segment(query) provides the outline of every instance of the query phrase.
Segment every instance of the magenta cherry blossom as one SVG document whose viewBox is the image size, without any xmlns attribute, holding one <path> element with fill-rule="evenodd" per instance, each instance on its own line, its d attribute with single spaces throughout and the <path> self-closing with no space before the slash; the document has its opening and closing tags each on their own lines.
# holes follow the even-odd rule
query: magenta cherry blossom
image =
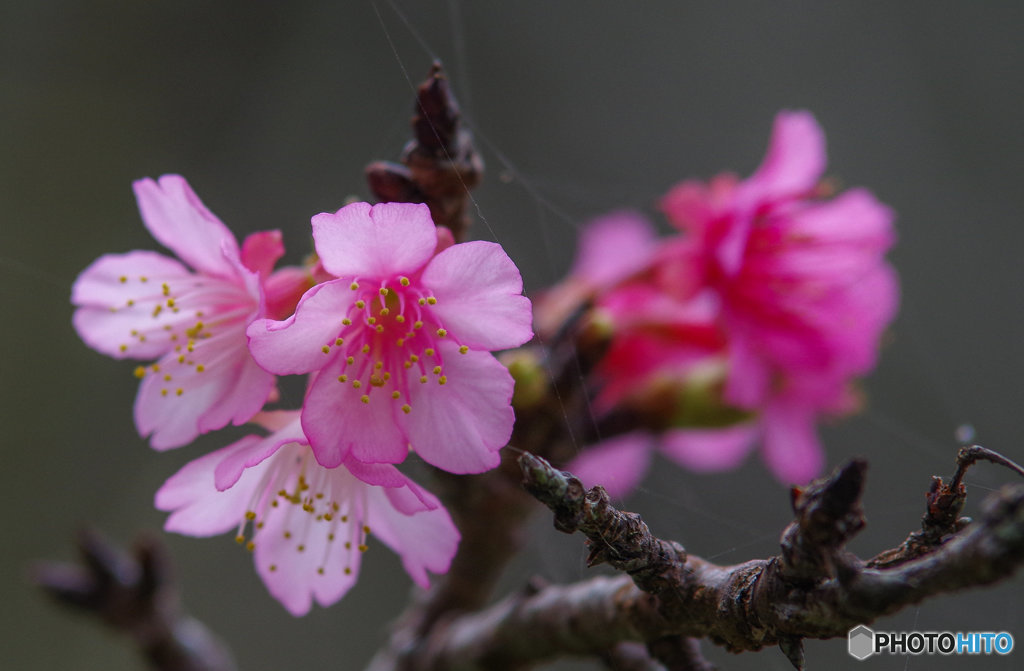
<svg viewBox="0 0 1024 671">
<path fill-rule="evenodd" d="M 446 573 L 461 538 L 447 512 L 433 496 L 387 464 L 365 464 L 353 461 L 329 470 L 316 463 L 300 424 L 298 410 L 258 414 L 256 422 L 273 432 L 265 437 L 251 435 L 191 462 L 169 479 L 156 494 L 156 508 L 171 512 L 164 529 L 190 536 L 213 536 L 236 528 L 236 540 L 254 553 L 255 568 L 272 596 L 296 617 L 308 613 L 314 600 L 325 607 L 337 602 L 356 582 L 363 554 L 368 550 L 368 537 L 376 537 L 400 556 L 406 571 L 418 586 L 429 587 L 429 573 Z"/>
<path fill-rule="evenodd" d="M 137 368 L 136 376 L 143 380 L 135 403 L 135 422 L 141 435 L 150 437 L 151 445 L 160 450 L 185 445 L 198 435 L 231 424 L 242 424 L 259 411 L 273 388 L 274 378 L 253 361 L 246 348 L 245 328 L 254 318 L 265 315 L 266 292 L 262 286 L 276 260 L 284 253 L 278 231 L 252 234 L 241 250 L 233 234 L 202 203 L 182 177 L 167 174 L 158 180 L 142 179 L 133 185 L 144 224 L 153 236 L 179 257 L 180 261 L 148 250 L 102 256 L 81 273 L 72 288 L 72 303 L 77 306 L 72 323 L 88 346 L 114 357 L 157 361 Z M 278 305 L 285 305 L 297 286 L 285 282 L 269 296 Z"/>
<path fill-rule="evenodd" d="M 437 253 L 439 239 L 426 205 L 353 203 L 332 214 L 319 214 L 312 221 L 315 246 L 325 270 L 337 278 L 314 287 L 303 296 L 293 317 L 283 321 L 259 320 L 248 329 L 252 354 L 268 371 L 279 374 L 318 373 L 302 409 L 302 425 L 319 462 L 331 468 L 350 457 L 369 463 L 402 461 L 411 447 L 429 463 L 455 473 L 481 472 L 498 465 L 498 451 L 509 440 L 514 417 L 510 404 L 513 379 L 489 351 L 518 346 L 532 337 L 530 301 L 523 295 L 520 273 L 498 244 L 478 241 L 452 245 Z"/>
</svg>

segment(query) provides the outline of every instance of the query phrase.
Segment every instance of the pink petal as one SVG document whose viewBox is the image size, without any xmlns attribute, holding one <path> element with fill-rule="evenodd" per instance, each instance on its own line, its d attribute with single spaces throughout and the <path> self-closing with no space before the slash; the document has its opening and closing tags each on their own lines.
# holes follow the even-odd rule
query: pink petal
<svg viewBox="0 0 1024 671">
<path fill-rule="evenodd" d="M 226 246 L 237 259 L 239 253 L 237 242 L 232 234 L 222 222 L 205 207 L 183 178 L 177 175 L 164 175 L 156 182 L 149 178 L 136 181 L 133 186 L 144 223 L 154 237 L 197 271 L 216 276 L 229 277 L 234 276 L 234 268 L 225 260 L 221 248 Z"/>
<path fill-rule="evenodd" d="M 121 255 L 105 255 L 95 261 L 79 275 L 72 287 L 72 302 L 79 308 L 73 315 L 73 324 L 80 337 L 88 346 L 109 356 L 120 358 L 152 359 L 167 351 L 168 345 L 164 337 L 151 337 L 141 341 L 137 335 L 158 334 L 166 322 L 153 319 L 153 310 L 158 304 L 162 307 L 166 299 L 160 288 L 164 281 L 189 280 L 192 274 L 179 262 L 154 252 L 137 251 Z"/>
<path fill-rule="evenodd" d="M 732 469 L 740 465 L 752 449 L 754 440 L 757 435 L 757 426 L 747 424 L 717 429 L 680 429 L 667 432 L 662 437 L 661 451 L 667 456 L 681 465 L 696 472 L 712 472 Z"/>
<path fill-rule="evenodd" d="M 325 269 L 336 277 L 383 279 L 399 274 L 412 275 L 431 257 L 437 243 L 437 235 L 426 204 L 383 203 L 372 206 L 366 203 L 351 203 L 333 214 L 323 213 L 313 217 L 312 224 L 315 246 Z"/>
<path fill-rule="evenodd" d="M 602 485 L 610 496 L 620 498 L 627 496 L 641 481 L 649 466 L 651 438 L 646 433 L 631 433 L 606 440 L 600 443 L 586 448 L 566 467 L 588 488 L 598 485 Z"/>
<path fill-rule="evenodd" d="M 348 469 L 356 478 L 367 484 L 382 487 L 397 488 L 406 487 L 411 481 L 396 468 L 392 465 L 387 463 L 363 463 L 350 458 L 344 461 L 344 467 Z"/>
<path fill-rule="evenodd" d="M 443 341 L 439 346 L 447 383 L 441 386 L 435 378 L 424 384 L 412 383 L 409 390 L 411 413 L 399 417 L 415 451 L 428 463 L 452 473 L 480 473 L 496 466 L 501 461 L 498 452 L 509 440 L 515 415 L 510 405 L 514 383 L 507 369 L 489 353 L 471 350 L 460 355 L 454 344 Z"/>
<path fill-rule="evenodd" d="M 776 478 L 782 483 L 803 484 L 820 475 L 824 465 L 824 455 L 818 439 L 815 424 L 816 415 L 812 403 L 804 403 L 794 399 L 776 399 L 769 404 L 762 414 L 762 457 Z"/>
<path fill-rule="evenodd" d="M 741 333 L 735 333 L 739 329 L 734 327 L 734 333 L 729 345 L 729 371 L 723 398 L 727 403 L 743 408 L 750 409 L 758 407 L 763 403 L 770 389 L 771 377 L 771 370 L 764 358 L 754 348 L 750 338 Z"/>
<path fill-rule="evenodd" d="M 214 472 L 214 485 L 218 491 L 224 491 L 233 487 L 247 469 L 257 466 L 275 454 L 283 446 L 291 443 L 308 444 L 300 426 L 299 412 L 289 412 L 293 417 L 291 425 L 263 438 L 256 436 L 248 436 L 249 441 L 244 448 L 234 450 L 224 456 L 216 466 Z"/>
<path fill-rule="evenodd" d="M 809 240 L 816 245 L 831 244 L 840 245 L 852 254 L 869 252 L 873 255 L 882 253 L 895 243 L 895 235 L 892 225 L 894 214 L 891 209 L 882 204 L 867 189 L 852 189 L 829 201 L 818 203 L 794 213 L 787 224 L 786 230 L 788 235 Z"/>
<path fill-rule="evenodd" d="M 531 323 L 532 319 L 530 302 L 522 293 L 522 279 L 515 265 L 498 244 L 480 241 L 474 241 L 450 247 L 431 260 L 422 275 L 422 281 L 438 300 L 431 310 L 459 342 L 475 349 L 498 350 L 521 345 L 532 337 Z"/>
<path fill-rule="evenodd" d="M 366 389 L 354 389 L 351 384 L 338 382 L 337 375 L 324 371 L 314 382 L 302 409 L 302 425 L 318 462 L 326 468 L 336 467 L 349 457 L 367 463 L 399 463 L 408 455 L 408 441 L 396 422 L 395 415 L 398 408 L 394 399 L 384 393 L 370 391 L 368 404 L 360 400 Z"/>
<path fill-rule="evenodd" d="M 276 230 L 251 233 L 243 242 L 241 253 L 241 262 L 250 271 L 261 274 L 264 279 L 270 276 L 275 264 L 285 253 L 281 232 Z"/>
<path fill-rule="evenodd" d="M 349 523 L 340 526 L 337 540 L 329 541 L 326 533 L 303 533 L 295 527 L 296 517 L 283 514 L 268 514 L 263 521 L 265 525 L 255 543 L 254 559 L 257 571 L 272 596 L 276 599 L 295 617 L 307 614 L 314 599 L 324 607 L 335 603 L 356 583 L 363 553 L 354 550 L 362 541 L 360 534 L 362 515 L 354 512 Z M 343 550 L 345 542 L 350 543 L 351 551 Z"/>
<path fill-rule="evenodd" d="M 771 139 L 765 158 L 754 174 L 739 187 L 742 193 L 737 197 L 746 202 L 761 200 L 772 201 L 804 195 L 814 188 L 824 171 L 826 164 L 825 134 L 808 111 L 782 111 L 776 115 Z"/>
<path fill-rule="evenodd" d="M 342 327 L 342 320 L 355 300 L 347 280 L 335 280 L 314 286 L 300 300 L 294 315 L 283 321 L 266 319 L 254 321 L 248 328 L 249 349 L 253 357 L 264 369 L 277 374 L 293 374 L 306 373 L 318 370 L 330 362 L 332 356 L 323 352 L 323 346 L 332 347 Z"/>
<path fill-rule="evenodd" d="M 160 510 L 172 513 L 165 524 L 165 530 L 192 536 L 210 536 L 220 534 L 236 526 L 243 517 L 258 483 L 258 477 L 247 477 L 236 486 L 222 492 L 215 487 L 215 469 L 224 459 L 232 459 L 257 447 L 261 440 L 259 436 L 246 436 L 239 441 L 190 462 L 164 483 L 155 495 L 155 506 Z"/>
<path fill-rule="evenodd" d="M 657 246 L 656 234 L 652 225 L 638 213 L 624 211 L 610 214 L 595 220 L 585 227 L 579 241 L 577 256 L 570 274 L 582 278 L 596 287 L 606 287 L 629 277 L 649 264 Z"/>
<path fill-rule="evenodd" d="M 372 534 L 398 554 L 406 571 L 417 585 L 423 588 L 429 587 L 428 571 L 437 574 L 447 573 L 458 546 L 460 536 L 447 511 L 442 507 L 406 515 L 394 507 L 392 499 L 402 490 L 392 489 L 372 488 L 368 494 L 368 521 Z"/>
<path fill-rule="evenodd" d="M 199 418 L 198 427 L 200 432 L 204 433 L 221 428 L 230 423 L 237 426 L 248 422 L 266 403 L 275 385 L 275 376 L 263 370 L 239 344 L 236 359 L 231 370 L 221 400 Z"/>
</svg>

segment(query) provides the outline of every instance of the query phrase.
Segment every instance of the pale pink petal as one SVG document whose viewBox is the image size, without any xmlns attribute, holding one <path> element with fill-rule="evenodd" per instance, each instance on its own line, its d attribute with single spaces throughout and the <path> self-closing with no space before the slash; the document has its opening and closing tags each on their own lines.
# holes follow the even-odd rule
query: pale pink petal
<svg viewBox="0 0 1024 671">
<path fill-rule="evenodd" d="M 422 281 L 437 300 L 431 311 L 460 343 L 475 349 L 500 350 L 520 345 L 532 338 L 530 301 L 522 293 L 522 279 L 515 265 L 498 244 L 480 241 L 474 241 L 450 247 L 431 260 L 422 275 Z"/>
<path fill-rule="evenodd" d="M 426 204 L 383 203 L 372 206 L 366 203 L 351 203 L 333 214 L 323 213 L 312 218 L 313 235 L 316 249 L 325 269 L 336 277 L 382 279 L 399 274 L 412 275 L 431 257 L 437 243 L 437 235 Z"/>
<path fill-rule="evenodd" d="M 234 276 L 234 268 L 225 260 L 221 248 L 226 245 L 237 259 L 239 253 L 237 242 L 232 234 L 222 222 L 205 207 L 183 178 L 177 175 L 163 175 L 158 182 L 148 178 L 136 181 L 133 186 L 144 223 L 151 233 L 157 240 L 196 270 L 213 276 L 228 277 Z"/>
<path fill-rule="evenodd" d="M 439 346 L 447 384 L 440 385 L 437 379 L 430 379 L 426 384 L 412 383 L 409 391 L 411 412 L 399 418 L 416 452 L 428 463 L 453 473 L 479 473 L 494 467 L 501 461 L 498 452 L 509 440 L 515 415 L 510 405 L 514 383 L 507 369 L 489 353 L 471 350 L 461 355 L 453 344 L 445 342 Z"/>
<path fill-rule="evenodd" d="M 354 389 L 351 383 L 340 383 L 337 374 L 324 371 L 314 382 L 302 409 L 302 425 L 318 462 L 328 468 L 336 467 L 349 457 L 368 463 L 399 463 L 408 455 L 408 441 L 394 418 L 399 406 L 386 392 L 371 391 L 367 395 L 369 403 L 361 402 L 366 389 Z"/>
<path fill-rule="evenodd" d="M 417 585 L 423 588 L 429 587 L 428 571 L 437 574 L 447 573 L 458 546 L 460 536 L 447 511 L 439 506 L 407 515 L 396 508 L 394 499 L 401 496 L 408 499 L 406 492 L 400 489 L 389 489 L 373 487 L 368 493 L 368 515 L 367 520 L 371 533 L 401 557 L 403 567 Z"/>
<path fill-rule="evenodd" d="M 235 443 L 191 461 L 165 482 L 155 495 L 155 505 L 157 509 L 172 513 L 165 524 L 165 530 L 192 536 L 210 536 L 223 533 L 237 526 L 244 515 L 258 483 L 258 478 L 247 477 L 229 490 L 222 492 L 215 487 L 215 469 L 223 460 L 236 458 L 249 452 L 262 441 L 259 436 L 246 436 Z"/>
<path fill-rule="evenodd" d="M 610 496 L 620 498 L 627 496 L 640 483 L 650 464 L 651 452 L 651 437 L 644 433 L 631 433 L 609 439 L 586 448 L 566 467 L 588 488 L 598 485 L 602 485 Z"/>
<path fill-rule="evenodd" d="M 266 298 L 266 314 L 271 318 L 277 320 L 287 318 L 293 314 L 299 301 L 306 291 L 313 287 L 313 279 L 309 270 L 298 267 L 285 267 L 274 272 L 262 282 Z"/>
<path fill-rule="evenodd" d="M 276 599 L 294 616 L 303 616 L 310 610 L 314 597 L 321 606 L 331 605 L 341 598 L 356 582 L 360 566 L 362 553 L 357 551 L 344 551 L 344 544 L 348 542 L 353 550 L 362 542 L 360 523 L 363 515 L 357 511 L 349 523 L 338 527 L 338 536 L 330 541 L 326 533 L 302 533 L 301 525 L 313 523 L 306 520 L 307 515 L 268 514 L 264 519 L 264 527 L 255 540 L 254 559 L 257 571 L 272 596 Z"/>
<path fill-rule="evenodd" d="M 254 321 L 248 328 L 249 349 L 253 357 L 264 369 L 277 374 L 299 374 L 318 370 L 328 363 L 332 347 L 342 327 L 342 321 L 355 300 L 347 280 L 335 280 L 312 287 L 300 300 L 294 315 L 283 321 L 266 319 Z M 329 351 L 325 354 L 322 349 L 326 346 Z"/>
<path fill-rule="evenodd" d="M 249 441 L 244 449 L 238 449 L 224 455 L 214 469 L 214 484 L 217 490 L 224 491 L 233 487 L 239 480 L 247 469 L 257 466 L 275 454 L 283 446 L 292 443 L 306 444 L 306 440 L 301 428 L 298 412 L 286 411 L 292 418 L 290 424 L 261 439 L 257 436 L 248 436 Z"/>
<path fill-rule="evenodd" d="M 824 133 L 811 114 L 806 111 L 781 111 L 775 118 L 771 139 L 765 158 L 754 174 L 739 187 L 742 194 L 737 196 L 742 200 L 767 200 L 771 201 L 805 195 L 813 189 L 824 172 L 826 163 L 826 150 Z"/>
<path fill-rule="evenodd" d="M 275 264 L 285 253 L 282 236 L 280 230 L 271 230 L 252 233 L 243 240 L 240 259 L 243 265 L 250 271 L 261 274 L 264 279 L 270 276 Z"/>
<path fill-rule="evenodd" d="M 199 418 L 198 427 L 201 434 L 224 427 L 228 424 L 240 425 L 249 421 L 266 403 L 274 387 L 275 377 L 261 368 L 243 348 L 241 338 L 236 345 L 235 360 L 230 362 L 225 361 L 223 373 L 227 376 L 228 381 L 220 401 Z M 216 371 L 207 370 L 203 374 Z"/>
<path fill-rule="evenodd" d="M 343 466 L 348 469 L 351 474 L 366 484 L 382 487 L 397 488 L 405 487 L 411 481 L 394 466 L 387 463 L 366 463 L 357 461 L 353 459 L 346 459 Z"/>
<path fill-rule="evenodd" d="M 742 424 L 729 427 L 713 429 L 679 429 L 666 432 L 662 437 L 661 450 L 665 455 L 688 469 L 698 472 L 712 472 L 732 469 L 740 465 L 751 450 L 758 432 L 756 424 Z"/>
<path fill-rule="evenodd" d="M 734 333 L 729 344 L 729 371 L 726 385 L 723 395 L 724 401 L 741 408 L 755 408 L 762 404 L 770 391 L 771 371 L 767 361 L 760 353 L 754 350 L 751 339 L 741 333 Z M 735 326 L 733 331 L 739 331 Z"/>
<path fill-rule="evenodd" d="M 72 288 L 72 303 L 78 307 L 73 316 L 73 324 L 80 337 L 88 346 L 109 356 L 121 358 L 153 359 L 169 349 L 166 340 L 161 337 L 146 337 L 157 333 L 167 323 L 166 319 L 159 321 L 153 318 L 153 312 L 157 305 L 162 307 L 166 300 L 162 292 L 162 283 L 169 281 L 189 281 L 192 274 L 179 262 L 154 252 L 138 251 L 120 255 L 103 255 L 79 275 Z"/>
<path fill-rule="evenodd" d="M 775 477 L 782 482 L 801 485 L 820 475 L 824 465 L 824 456 L 816 431 L 816 413 L 813 404 L 793 399 L 775 399 L 764 409 L 761 420 L 762 434 L 762 457 Z"/>
<path fill-rule="evenodd" d="M 606 287 L 629 277 L 649 264 L 656 249 L 657 242 L 654 228 L 643 216 L 634 212 L 624 211 L 610 214 L 595 220 L 585 227 L 580 238 L 576 259 L 569 274 L 582 278 L 595 287 Z"/>
</svg>

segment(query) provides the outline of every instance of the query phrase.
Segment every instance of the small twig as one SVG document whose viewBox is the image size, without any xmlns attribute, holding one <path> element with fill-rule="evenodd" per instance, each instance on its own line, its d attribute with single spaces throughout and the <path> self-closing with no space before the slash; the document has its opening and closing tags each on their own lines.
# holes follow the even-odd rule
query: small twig
<svg viewBox="0 0 1024 671">
<path fill-rule="evenodd" d="M 81 531 L 77 542 L 83 565 L 60 563 L 40 563 L 33 568 L 33 581 L 61 604 L 97 616 L 110 627 L 129 636 L 141 650 L 151 666 L 159 671 L 233 671 L 236 667 L 228 648 L 200 622 L 182 611 L 176 588 L 170 578 L 169 560 L 164 549 L 153 537 L 145 536 L 138 540 L 130 557 L 93 531 Z"/>
</svg>

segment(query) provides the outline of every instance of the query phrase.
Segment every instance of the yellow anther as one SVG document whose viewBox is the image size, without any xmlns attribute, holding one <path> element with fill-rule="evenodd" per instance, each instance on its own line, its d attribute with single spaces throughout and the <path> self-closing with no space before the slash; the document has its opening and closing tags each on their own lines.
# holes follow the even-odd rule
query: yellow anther
<svg viewBox="0 0 1024 671">
<path fill-rule="evenodd" d="M 359 552 L 365 552 L 368 550 L 368 546 L 364 544 L 359 544 L 358 547 Z"/>
<path fill-rule="evenodd" d="M 383 325 L 376 325 L 375 330 L 379 333 L 383 332 L 384 328 Z"/>
<path fill-rule="evenodd" d="M 414 354 L 410 356 L 409 360 L 414 363 L 418 362 L 419 360 L 419 356 Z"/>
<path fill-rule="evenodd" d="M 128 279 L 126 276 L 121 276 L 119 279 L 120 283 L 126 283 Z"/>
<path fill-rule="evenodd" d="M 418 299 L 418 303 L 421 307 L 422 306 L 426 305 L 426 299 L 424 298 L 420 298 Z"/>
<path fill-rule="evenodd" d="M 246 549 L 250 552 L 254 551 L 255 547 L 255 546 L 254 542 L 250 541 L 246 544 Z"/>
<path fill-rule="evenodd" d="M 371 533 L 370 527 L 365 525 L 363 527 L 363 532 L 367 534 Z"/>
<path fill-rule="evenodd" d="M 297 551 L 300 552 L 304 552 L 305 548 L 305 544 L 301 544 L 297 546 Z"/>
<path fill-rule="evenodd" d="M 168 284 L 166 283 L 162 283 L 162 293 L 164 297 L 169 296 L 170 292 L 170 288 Z"/>
<path fill-rule="evenodd" d="M 322 516 L 324 520 L 329 521 L 333 520 L 333 514 L 329 513 L 324 513 Z"/>
<path fill-rule="evenodd" d="M 389 372 L 384 372 L 383 374 L 383 378 L 385 382 L 389 380 L 390 380 L 391 376 Z"/>
<path fill-rule="evenodd" d="M 352 384 L 353 388 L 357 389 L 361 388 L 362 384 L 360 380 L 354 380 Z"/>
<path fill-rule="evenodd" d="M 262 529 L 264 526 L 264 522 L 261 521 L 256 524 L 256 529 Z"/>
<path fill-rule="evenodd" d="M 193 340 L 189 340 L 188 345 L 187 343 L 186 350 L 190 353 L 194 351 L 194 348 L 195 344 Z"/>
<path fill-rule="evenodd" d="M 370 325 L 372 325 L 376 324 L 376 320 L 377 321 L 375 317 L 371 317 L 367 319 L 367 323 Z"/>
<path fill-rule="evenodd" d="M 347 318 L 343 318 L 341 323 L 345 326 L 348 326 L 352 324 L 352 323 L 351 319 Z"/>
<path fill-rule="evenodd" d="M 428 348 L 424 351 L 427 356 L 434 356 L 436 351 L 432 348 Z"/>
<path fill-rule="evenodd" d="M 130 331 L 130 335 L 134 337 L 138 336 L 138 331 L 133 329 L 133 330 Z"/>
<path fill-rule="evenodd" d="M 426 302 L 430 305 L 434 305 L 438 302 L 436 298 L 431 296 L 426 299 Z"/>
<path fill-rule="evenodd" d="M 161 396 L 167 396 L 168 392 L 168 391 L 166 388 L 161 390 Z"/>
<path fill-rule="evenodd" d="M 130 299 L 129 298 L 126 302 L 127 307 L 131 307 L 135 304 L 134 300 Z"/>
<path fill-rule="evenodd" d="M 146 336 L 144 335 L 140 335 L 138 339 L 139 339 L 140 342 L 146 342 Z"/>
<path fill-rule="evenodd" d="M 326 345 L 322 347 L 321 350 L 324 354 L 328 354 L 330 351 L 330 347 Z"/>
<path fill-rule="evenodd" d="M 384 381 L 382 377 L 375 374 L 370 376 L 369 382 L 371 386 L 380 387 L 384 386 Z"/>
<path fill-rule="evenodd" d="M 126 352 L 128 348 L 128 346 L 127 344 L 123 344 L 119 346 L 119 350 L 122 352 Z"/>
<path fill-rule="evenodd" d="M 276 508 L 277 506 L 278 508 L 279 504 L 277 500 L 273 500 L 272 502 L 271 500 L 271 506 Z"/>
<path fill-rule="evenodd" d="M 324 568 L 321 567 L 317 569 L 317 573 L 320 575 L 323 575 L 324 573 Z"/>
<path fill-rule="evenodd" d="M 364 404 L 368 404 L 370 400 L 369 396 L 364 394 L 365 395 L 362 395 L 360 399 Z"/>
<path fill-rule="evenodd" d="M 399 347 L 403 347 L 404 345 L 404 339 L 402 338 L 400 338 L 396 340 L 396 345 Z"/>
<path fill-rule="evenodd" d="M 367 344 L 361 348 L 362 353 L 369 353 L 370 349 L 370 346 Z"/>
<path fill-rule="evenodd" d="M 404 287 L 410 286 L 410 282 L 409 278 L 402 276 L 404 277 L 400 277 L 400 284 Z"/>
<path fill-rule="evenodd" d="M 421 329 L 423 326 L 423 322 L 419 320 L 418 320 L 413 324 L 414 329 Z"/>
<path fill-rule="evenodd" d="M 276 564 L 272 564 L 268 567 L 270 572 L 276 572 L 277 568 Z"/>
<path fill-rule="evenodd" d="M 135 368 L 134 373 L 135 377 L 141 379 L 145 376 L 146 372 L 145 368 L 143 366 L 139 366 Z"/>
<path fill-rule="evenodd" d="M 140 276 L 139 281 L 140 279 L 140 282 L 144 283 L 148 282 L 148 277 L 144 276 Z"/>
<path fill-rule="evenodd" d="M 405 319 L 404 315 L 400 315 L 402 314 L 396 316 L 395 320 L 399 323 L 404 323 Z"/>
<path fill-rule="evenodd" d="M 352 571 L 350 567 L 345 567 L 344 571 L 345 575 L 351 575 Z"/>
<path fill-rule="evenodd" d="M 165 374 L 163 378 L 165 380 L 163 381 L 168 381 L 168 382 L 172 380 L 172 376 L 169 374 Z"/>
<path fill-rule="evenodd" d="M 157 304 L 154 308 L 152 315 L 155 318 L 159 316 L 163 309 L 163 305 Z"/>
<path fill-rule="evenodd" d="M 448 334 L 447 333 L 446 329 L 442 328 L 438 328 L 440 329 L 437 329 L 436 333 L 438 337 L 444 337 Z"/>
<path fill-rule="evenodd" d="M 329 541 L 333 541 L 335 538 L 335 537 L 334 533 L 329 533 L 327 536 L 327 540 Z"/>
<path fill-rule="evenodd" d="M 383 317 L 384 316 L 388 316 L 390 313 L 390 309 L 385 307 L 380 310 L 379 315 Z"/>
<path fill-rule="evenodd" d="M 438 381 L 440 385 L 442 385 L 446 384 L 447 380 L 446 376 L 443 375 L 439 377 Z"/>
<path fill-rule="evenodd" d="M 344 339 L 339 337 L 339 338 L 336 339 L 335 344 L 337 346 L 339 346 L 343 344 L 344 343 Z"/>
<path fill-rule="evenodd" d="M 177 396 L 181 396 L 183 393 L 183 389 L 181 388 L 177 388 L 175 392 L 175 393 Z"/>
<path fill-rule="evenodd" d="M 154 373 L 159 372 L 160 372 L 160 368 L 159 364 L 153 364 L 152 366 L 151 364 L 151 369 Z"/>
<path fill-rule="evenodd" d="M 401 396 L 400 392 L 396 390 L 397 391 L 393 391 L 391 396 L 392 396 L 393 399 L 397 399 Z"/>
<path fill-rule="evenodd" d="M 257 514 L 253 511 L 247 511 L 245 514 L 246 519 L 250 521 L 255 520 Z"/>
<path fill-rule="evenodd" d="M 201 364 L 200 364 L 196 366 L 196 372 L 200 373 L 205 371 L 205 366 Z"/>
<path fill-rule="evenodd" d="M 347 375 L 343 374 L 337 378 L 339 382 L 343 383 L 347 382 L 348 378 Z"/>
<path fill-rule="evenodd" d="M 348 517 L 347 515 L 343 515 L 340 519 L 341 522 L 343 523 L 347 523 L 349 518 Z"/>
<path fill-rule="evenodd" d="M 169 297 L 166 302 L 167 306 L 167 307 L 172 308 L 176 307 L 176 302 L 174 298 L 173 297 Z"/>
<path fill-rule="evenodd" d="M 185 363 L 186 358 L 184 354 L 181 354 L 177 359 L 178 363 L 181 364 Z"/>
<path fill-rule="evenodd" d="M 459 351 L 460 354 L 466 354 L 469 350 L 468 346 L 462 345 L 464 346 L 460 346 Z"/>
<path fill-rule="evenodd" d="M 354 360 L 355 360 L 353 356 L 349 356 L 346 358 L 346 362 L 349 366 L 350 365 L 354 364 Z"/>
<path fill-rule="evenodd" d="M 436 365 L 432 370 L 433 374 L 438 375 L 440 374 L 442 369 L 440 365 Z"/>
<path fill-rule="evenodd" d="M 366 304 L 364 303 L 366 302 L 360 299 L 356 301 L 355 306 L 359 309 L 364 309 Z"/>
<path fill-rule="evenodd" d="M 377 370 L 381 370 L 383 367 L 383 362 L 381 361 L 376 361 L 374 365 L 374 369 Z"/>
<path fill-rule="evenodd" d="M 385 287 L 381 287 L 379 290 L 380 295 L 383 296 L 387 296 L 389 292 L 389 289 Z"/>
<path fill-rule="evenodd" d="M 111 306 L 110 308 L 109 306 L 109 311 L 112 313 L 117 313 L 117 311 L 118 311 L 116 307 Z"/>
<path fill-rule="evenodd" d="M 235 541 L 239 544 L 243 544 L 245 541 L 245 537 L 240 534 L 236 536 Z"/>
<path fill-rule="evenodd" d="M 315 496 L 316 499 L 320 499 L 324 498 L 324 494 L 320 492 L 318 492 Z"/>
<path fill-rule="evenodd" d="M 403 363 L 404 368 L 408 369 L 412 367 L 412 362 L 408 361 L 407 361 Z"/>
<path fill-rule="evenodd" d="M 409 414 L 411 411 L 411 406 L 407 404 L 405 404 L 401 406 L 402 411 L 406 414 Z"/>
<path fill-rule="evenodd" d="M 425 375 L 424 375 L 420 377 L 420 383 L 426 383 L 428 380 L 427 376 Z"/>
<path fill-rule="evenodd" d="M 351 542 L 346 541 L 344 545 L 344 546 L 346 550 L 350 550 L 351 548 Z"/>
<path fill-rule="evenodd" d="M 291 534 L 289 531 L 285 531 L 283 534 L 284 538 L 286 539 L 290 539 L 292 535 Z"/>
<path fill-rule="evenodd" d="M 359 286 L 357 282 L 352 282 L 350 285 L 350 289 L 354 291 L 357 290 L 358 290 Z"/>
</svg>

